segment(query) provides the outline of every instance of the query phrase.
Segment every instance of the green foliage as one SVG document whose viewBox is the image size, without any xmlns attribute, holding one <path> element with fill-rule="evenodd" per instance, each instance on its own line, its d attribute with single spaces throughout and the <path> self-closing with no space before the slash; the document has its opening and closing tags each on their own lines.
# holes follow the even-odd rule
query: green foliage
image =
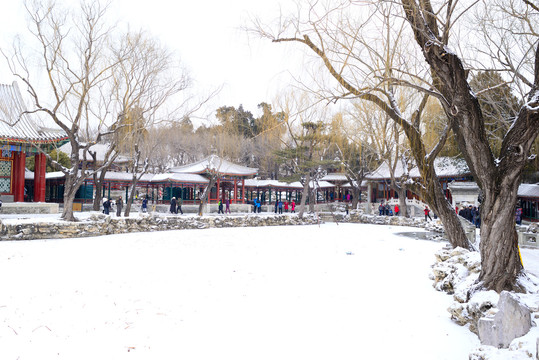
<svg viewBox="0 0 539 360">
<path fill-rule="evenodd" d="M 68 168 L 71 167 L 70 163 L 70 159 L 68 155 L 56 149 L 54 149 L 48 154 L 63 166 Z M 28 156 L 26 159 L 26 168 L 31 171 L 35 171 L 35 160 L 34 156 Z M 46 172 L 50 172 L 57 171 L 52 165 L 52 163 L 47 157 L 47 167 Z"/>
<path fill-rule="evenodd" d="M 251 137 L 257 134 L 257 130 L 255 124 L 255 120 L 252 113 L 250 111 L 244 110 L 241 104 L 238 109 L 228 106 L 224 106 L 217 109 L 216 116 L 219 121 L 221 126 L 229 133 L 240 134 L 246 137 Z"/>
</svg>

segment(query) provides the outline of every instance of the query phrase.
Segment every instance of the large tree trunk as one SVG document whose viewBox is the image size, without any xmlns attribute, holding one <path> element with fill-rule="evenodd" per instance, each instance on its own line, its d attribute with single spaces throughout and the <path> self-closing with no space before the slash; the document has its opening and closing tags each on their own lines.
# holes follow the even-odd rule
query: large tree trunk
<svg viewBox="0 0 539 360">
<path fill-rule="evenodd" d="M 408 217 L 408 213 L 406 203 L 406 197 L 407 189 L 402 187 L 397 188 L 397 192 L 399 200 L 399 216 L 404 217 Z"/>
<path fill-rule="evenodd" d="M 131 182 L 128 194 L 128 198 L 126 199 L 125 206 L 124 216 L 129 218 L 131 208 L 136 190 L 136 185 L 138 182 L 138 180 L 135 175 L 135 177 Z"/>
<path fill-rule="evenodd" d="M 298 216 L 302 218 L 305 211 L 305 206 L 306 200 L 308 196 L 309 191 L 310 175 L 309 171 L 306 175 L 306 177 L 301 199 Z"/>
<path fill-rule="evenodd" d="M 522 290 L 517 281 L 519 275 L 523 268 L 518 249 L 518 241 L 515 224 L 515 208 L 517 200 L 518 183 L 509 184 L 505 182 L 495 196 L 486 196 L 481 207 L 481 237 L 480 248 L 482 263 L 482 269 L 479 278 L 483 287 L 500 292 L 503 290 Z"/>
<path fill-rule="evenodd" d="M 106 170 L 102 170 L 98 178 L 96 173 L 93 177 L 94 178 L 95 194 L 95 195 L 93 203 L 93 210 L 96 211 L 100 211 L 103 197 L 103 192 L 102 194 L 104 180 L 106 172 Z"/>
<path fill-rule="evenodd" d="M 76 193 L 78 189 L 74 184 L 75 182 L 71 175 L 66 175 L 65 179 L 64 188 L 63 205 L 64 205 L 62 214 L 61 219 L 68 221 L 75 221 L 77 220 L 74 215 L 73 209 L 73 205 Z"/>
<path fill-rule="evenodd" d="M 204 191 L 201 197 L 198 212 L 198 216 L 202 216 L 204 212 L 204 208 L 208 202 L 209 193 L 215 184 L 216 180 L 216 176 L 211 175 L 213 176 L 210 176 L 210 181 Z"/>
<path fill-rule="evenodd" d="M 351 208 L 353 210 L 357 209 L 360 198 L 361 190 L 358 188 L 352 185 L 352 196 L 353 194 Z"/>
</svg>

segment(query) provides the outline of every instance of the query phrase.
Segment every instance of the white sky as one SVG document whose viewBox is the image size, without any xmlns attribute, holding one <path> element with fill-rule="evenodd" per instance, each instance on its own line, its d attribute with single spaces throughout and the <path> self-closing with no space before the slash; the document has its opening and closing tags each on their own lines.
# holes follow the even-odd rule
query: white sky
<svg viewBox="0 0 539 360">
<path fill-rule="evenodd" d="M 273 44 L 269 41 L 248 36 L 240 27 L 247 24 L 250 15 L 257 15 L 268 21 L 275 19 L 279 14 L 280 6 L 290 8 L 294 6 L 292 1 L 283 1 L 284 5 L 280 5 L 281 0 L 233 0 L 229 1 L 215 0 L 204 1 L 138 0 L 112 0 L 113 11 L 110 15 L 117 18 L 122 23 L 129 23 L 132 29 L 143 28 L 159 39 L 172 50 L 176 51 L 194 79 L 196 92 L 205 93 L 223 86 L 221 93 L 208 106 L 205 112 L 213 115 L 216 108 L 224 105 L 237 107 L 241 104 L 256 115 L 258 111 L 256 106 L 261 102 L 271 103 L 280 90 L 284 89 L 292 81 L 289 71 L 296 73 L 301 69 L 299 50 L 292 51 L 290 45 Z M 26 17 L 22 0 L 3 2 L 0 14 L 0 43 L 2 47 L 9 46 L 15 34 L 26 32 Z M 11 83 L 14 79 L 2 63 L 0 67 L 0 83 Z"/>
</svg>

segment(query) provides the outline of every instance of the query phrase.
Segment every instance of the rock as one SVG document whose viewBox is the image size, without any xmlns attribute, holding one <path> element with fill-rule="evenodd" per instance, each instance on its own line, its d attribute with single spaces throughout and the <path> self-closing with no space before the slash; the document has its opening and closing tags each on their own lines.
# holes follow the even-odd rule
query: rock
<svg viewBox="0 0 539 360">
<path fill-rule="evenodd" d="M 516 295 L 504 290 L 500 295 L 498 306 L 498 312 L 492 317 L 484 317 L 479 319 L 478 326 L 478 333 L 481 344 L 494 346 L 500 348 L 506 348 L 510 346 L 511 341 L 528 333 L 531 327 L 531 313 L 527 306 L 521 303 Z"/>
</svg>

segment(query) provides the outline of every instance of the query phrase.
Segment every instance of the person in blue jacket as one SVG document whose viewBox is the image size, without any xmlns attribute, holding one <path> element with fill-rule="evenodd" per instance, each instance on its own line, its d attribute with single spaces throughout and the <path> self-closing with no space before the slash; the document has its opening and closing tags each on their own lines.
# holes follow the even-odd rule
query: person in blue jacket
<svg viewBox="0 0 539 360">
<path fill-rule="evenodd" d="M 283 203 L 280 199 L 278 204 L 279 214 L 282 214 L 283 212 Z"/>
</svg>

